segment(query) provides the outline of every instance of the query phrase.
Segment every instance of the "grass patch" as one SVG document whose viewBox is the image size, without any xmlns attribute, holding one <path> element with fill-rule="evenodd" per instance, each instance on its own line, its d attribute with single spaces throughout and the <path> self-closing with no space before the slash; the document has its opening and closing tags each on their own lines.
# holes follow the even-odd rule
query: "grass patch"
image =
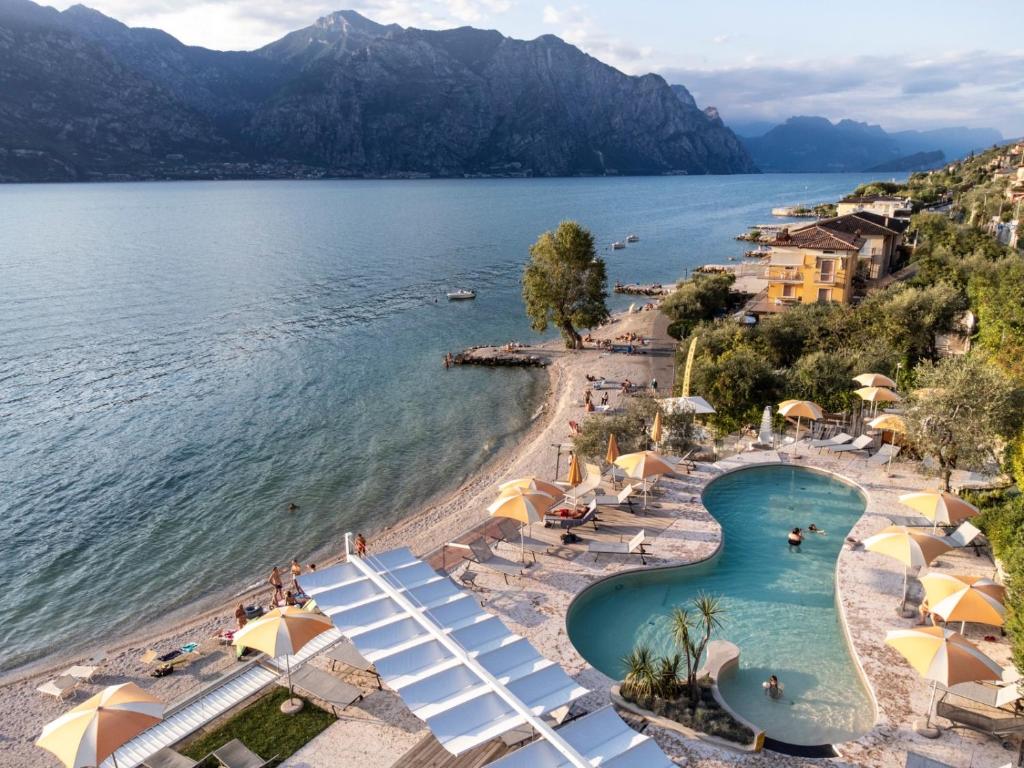
<svg viewBox="0 0 1024 768">
<path fill-rule="evenodd" d="M 284 760 L 324 730 L 336 720 L 335 716 L 308 702 L 299 713 L 292 715 L 281 714 L 279 707 L 288 697 L 287 688 L 279 687 L 234 716 L 215 730 L 199 738 L 180 751 L 185 755 L 195 760 L 199 760 L 230 741 L 237 738 L 249 748 L 265 759 L 277 756 L 279 760 Z M 217 762 L 211 759 L 208 763 L 212 765 Z"/>
</svg>

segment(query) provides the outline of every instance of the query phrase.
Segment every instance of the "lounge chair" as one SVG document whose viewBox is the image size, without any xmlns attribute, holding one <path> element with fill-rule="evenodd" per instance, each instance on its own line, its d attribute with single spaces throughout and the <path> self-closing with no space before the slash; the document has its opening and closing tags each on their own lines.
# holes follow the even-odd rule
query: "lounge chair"
<svg viewBox="0 0 1024 768">
<path fill-rule="evenodd" d="M 458 544 L 447 545 L 470 550 L 471 556 L 464 556 L 464 559 L 476 564 L 482 568 L 502 574 L 507 585 L 509 582 L 509 576 L 521 576 L 523 565 L 494 554 L 490 547 L 481 539 L 476 539 L 468 545 Z"/>
<path fill-rule="evenodd" d="M 627 507 L 632 513 L 633 509 L 632 498 L 636 493 L 636 488 L 632 485 L 627 485 L 616 495 L 600 495 L 594 498 L 594 503 L 599 506 L 622 507 Z"/>
<path fill-rule="evenodd" d="M 867 463 L 871 464 L 882 465 L 888 464 L 892 460 L 899 454 L 901 447 L 888 444 L 884 444 L 881 448 L 867 459 Z"/>
<path fill-rule="evenodd" d="M 338 662 L 352 669 L 370 674 L 376 678 L 378 689 L 382 689 L 382 682 L 374 664 L 366 659 L 349 640 L 343 639 L 328 650 L 325 655 L 331 662 L 331 668 L 333 672 Z"/>
<path fill-rule="evenodd" d="M 619 542 L 613 542 L 591 541 L 588 545 L 588 551 L 595 554 L 595 563 L 601 553 L 632 555 L 639 555 L 643 564 L 646 564 L 644 547 L 645 539 L 645 531 L 641 530 L 627 542 L 622 538 Z"/>
<path fill-rule="evenodd" d="M 598 527 L 597 509 L 598 507 L 596 499 L 590 502 L 586 509 L 585 513 L 580 517 L 562 516 L 558 514 L 546 513 L 544 517 L 544 523 L 545 527 L 550 527 L 555 526 L 567 529 L 583 525 L 590 522 L 596 531 Z"/>
<path fill-rule="evenodd" d="M 579 485 L 569 488 L 565 493 L 564 501 L 574 502 L 578 503 L 591 493 L 595 491 L 599 488 L 602 481 L 602 477 L 600 469 L 597 465 L 591 464 L 586 464 L 586 474 L 583 480 Z"/>
<path fill-rule="evenodd" d="M 823 439 L 813 439 L 808 442 L 808 446 L 819 448 L 819 449 L 847 444 L 854 440 L 853 436 L 846 433 L 840 433 L 831 437 Z"/>
<path fill-rule="evenodd" d="M 951 533 L 947 535 L 947 540 L 955 546 L 961 548 L 969 546 L 974 546 L 976 555 L 980 555 L 980 550 L 982 534 L 980 530 L 969 521 L 964 521 Z"/>
<path fill-rule="evenodd" d="M 529 552 L 536 563 L 536 554 L 547 554 L 551 546 L 530 537 L 522 535 L 522 525 L 512 519 L 506 518 L 499 523 L 499 536 L 496 541 L 507 544 L 511 548 L 515 548 L 521 552 Z"/>
<path fill-rule="evenodd" d="M 948 764 L 932 759 L 914 752 L 908 752 L 906 757 L 905 768 L 953 768 Z"/>
<path fill-rule="evenodd" d="M 294 688 L 303 691 L 313 698 L 328 704 L 336 717 L 339 711 L 362 699 L 364 695 L 359 688 L 341 680 L 327 672 L 311 666 L 307 664 L 291 674 L 291 683 Z"/>
<path fill-rule="evenodd" d="M 98 670 L 98 666 L 92 666 L 76 665 L 69 668 L 62 673 L 62 676 L 68 676 L 83 682 L 91 682 L 94 678 Z"/>
<path fill-rule="evenodd" d="M 831 446 L 823 446 L 825 450 L 834 453 L 839 453 L 853 451 L 863 451 L 869 448 L 874 443 L 874 436 L 862 435 L 854 439 L 851 443 Z"/>
<path fill-rule="evenodd" d="M 68 675 L 63 675 L 36 687 L 37 691 L 60 700 L 71 697 L 75 694 L 79 680 Z"/>
<path fill-rule="evenodd" d="M 670 456 L 664 456 L 665 460 L 677 470 L 682 469 L 688 474 L 692 471 L 696 470 L 696 464 L 692 457 L 697 451 L 697 449 L 692 449 L 680 457 Z"/>
<path fill-rule="evenodd" d="M 170 748 L 164 747 L 149 757 L 142 761 L 142 765 L 146 768 L 194 768 L 200 763 L 181 754 Z"/>
<path fill-rule="evenodd" d="M 276 755 L 268 760 L 265 760 L 249 749 L 238 739 L 234 739 L 216 750 L 211 754 L 226 768 L 264 768 L 277 759 Z"/>
<path fill-rule="evenodd" d="M 160 655 L 156 650 L 149 649 L 140 657 L 140 661 L 144 664 L 149 665 L 159 663 L 163 665 L 175 666 L 181 664 L 186 664 L 197 658 L 201 655 L 199 651 L 199 644 L 192 642 L 183 645 L 177 649 Z"/>
</svg>

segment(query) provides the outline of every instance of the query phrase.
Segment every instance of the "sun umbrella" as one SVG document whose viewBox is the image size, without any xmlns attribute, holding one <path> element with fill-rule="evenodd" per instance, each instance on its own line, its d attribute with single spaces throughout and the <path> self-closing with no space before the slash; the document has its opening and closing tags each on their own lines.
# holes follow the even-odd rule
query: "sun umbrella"
<svg viewBox="0 0 1024 768">
<path fill-rule="evenodd" d="M 652 451 L 642 451 L 623 455 L 617 458 L 614 463 L 625 471 L 626 475 L 632 478 L 644 480 L 644 508 L 646 508 L 648 487 L 647 482 L 648 478 L 673 472 L 674 468 L 660 455 Z"/>
<path fill-rule="evenodd" d="M 292 700 L 293 692 L 290 675 L 290 656 L 300 651 L 310 640 L 333 627 L 333 623 L 328 617 L 321 614 L 302 610 L 297 606 L 286 606 L 282 608 L 275 608 L 264 616 L 249 623 L 244 628 L 235 632 L 232 643 L 236 646 L 253 648 L 275 658 L 285 655 L 289 686 L 289 700 L 282 705 L 282 709 L 294 712 L 301 708 L 301 701 Z"/>
<path fill-rule="evenodd" d="M 876 417 L 869 422 L 869 426 L 874 429 L 891 431 L 894 434 L 890 444 L 892 449 L 894 443 L 895 433 L 905 434 L 907 430 L 906 424 L 903 418 L 894 414 L 883 414 Z M 888 463 L 888 468 L 891 468 L 891 464 L 894 456 L 894 451 L 890 451 Z"/>
<path fill-rule="evenodd" d="M 605 460 L 609 465 L 614 463 L 619 456 L 619 449 L 616 436 L 615 434 L 609 434 L 608 445 Z"/>
<path fill-rule="evenodd" d="M 955 525 L 980 513 L 979 509 L 957 496 L 947 491 L 926 491 L 906 494 L 900 496 L 899 501 L 933 522 L 933 530 L 938 524 Z"/>
<path fill-rule="evenodd" d="M 1001 679 L 1002 668 L 956 632 L 938 627 L 918 627 L 910 629 L 891 630 L 887 634 L 885 642 L 902 654 L 923 678 L 933 681 L 932 693 L 924 728 L 928 728 L 937 685 L 941 682 L 945 687 L 965 682 Z"/>
<path fill-rule="evenodd" d="M 961 621 L 961 633 L 967 621 L 998 626 L 1004 625 L 1005 606 L 1005 588 L 988 578 L 969 576 L 958 576 L 940 573 L 930 573 L 920 578 L 928 601 L 930 611 L 945 621 Z"/>
<path fill-rule="evenodd" d="M 891 378 L 879 373 L 866 373 L 855 376 L 852 380 L 864 387 L 886 387 L 895 389 L 897 385 Z"/>
<path fill-rule="evenodd" d="M 855 392 L 861 399 L 872 403 L 872 413 L 874 413 L 879 402 L 898 402 L 903 399 L 895 392 L 888 388 L 875 386 L 858 388 Z"/>
<path fill-rule="evenodd" d="M 914 530 L 901 526 L 890 526 L 864 540 L 863 544 L 867 550 L 873 551 L 897 560 L 905 566 L 903 593 L 901 606 L 905 604 L 909 567 L 923 567 L 928 565 L 937 557 L 953 547 L 943 537 L 924 531 Z"/>
<path fill-rule="evenodd" d="M 779 415 L 791 418 L 795 416 L 797 419 L 796 435 L 794 441 L 794 446 L 799 440 L 800 423 L 802 418 L 807 418 L 810 420 L 818 420 L 822 418 L 823 414 L 820 406 L 810 401 L 802 400 L 786 400 L 779 404 L 778 409 Z"/>
<path fill-rule="evenodd" d="M 162 719 L 165 705 L 132 682 L 108 687 L 45 726 L 36 744 L 54 754 L 68 768 L 81 768 L 99 765 L 110 756 L 117 766 L 115 750 Z"/>
<path fill-rule="evenodd" d="M 662 436 L 662 422 L 661 413 L 660 410 L 656 412 L 651 431 L 651 437 L 656 446 L 660 443 Z"/>
<path fill-rule="evenodd" d="M 575 508 L 577 498 L 575 492 L 575 488 L 582 483 L 583 478 L 578 458 L 576 454 L 572 453 L 568 471 L 567 481 L 570 487 L 573 491 L 572 498 L 572 503 Z"/>
<path fill-rule="evenodd" d="M 535 522 L 541 522 L 545 513 L 555 504 L 556 498 L 546 493 L 528 489 L 518 488 L 500 496 L 488 508 L 489 514 L 493 517 L 501 517 L 515 520 L 525 525 L 531 525 Z M 521 555 L 525 563 L 525 544 L 523 536 L 522 527 L 520 527 L 521 547 Z M 563 494 L 559 490 L 558 499 Z"/>
<path fill-rule="evenodd" d="M 519 478 L 503 483 L 499 485 L 499 491 L 501 495 L 507 495 L 512 494 L 520 490 L 536 491 L 541 493 L 545 493 L 555 498 L 557 498 L 563 495 L 563 489 L 553 483 L 531 476 Z"/>
</svg>

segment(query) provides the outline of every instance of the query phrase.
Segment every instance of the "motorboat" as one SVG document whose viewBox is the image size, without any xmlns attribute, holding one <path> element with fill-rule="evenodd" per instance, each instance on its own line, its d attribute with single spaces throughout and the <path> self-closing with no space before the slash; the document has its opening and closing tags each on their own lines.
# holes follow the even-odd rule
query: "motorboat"
<svg viewBox="0 0 1024 768">
<path fill-rule="evenodd" d="M 614 250 L 618 250 L 623 249 L 626 247 L 624 242 L 618 241 L 612 242 L 611 248 Z"/>
<path fill-rule="evenodd" d="M 627 243 L 634 243 L 639 241 L 639 236 L 635 234 L 631 233 L 632 234 L 627 235 L 626 240 Z"/>
<path fill-rule="evenodd" d="M 446 293 L 449 300 L 468 300 L 475 299 L 476 295 L 474 291 L 466 289 L 462 289 Z"/>
</svg>

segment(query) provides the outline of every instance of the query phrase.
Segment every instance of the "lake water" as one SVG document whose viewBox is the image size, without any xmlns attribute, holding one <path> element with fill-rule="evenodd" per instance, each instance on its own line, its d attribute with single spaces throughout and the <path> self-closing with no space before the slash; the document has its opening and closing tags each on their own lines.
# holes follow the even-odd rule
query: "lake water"
<svg viewBox="0 0 1024 768">
<path fill-rule="evenodd" d="M 526 429 L 547 383 L 536 371 L 443 370 L 442 355 L 472 344 L 532 338 L 519 298 L 519 278 L 531 244 L 540 232 L 573 217 L 592 229 L 608 260 L 610 281 L 672 281 L 701 263 L 720 262 L 745 250 L 731 235 L 768 219 L 771 206 L 833 199 L 867 178 L 861 175 L 769 175 L 748 176 L 523 180 L 240 182 L 0 186 L 0 560 L 11 580 L 0 594 L 0 670 L 52 652 L 99 645 L 188 605 L 203 606 L 263 577 L 271 564 L 335 551 L 345 530 L 371 531 L 406 516 L 439 492 L 454 488 Z M 476 302 L 447 303 L 444 292 L 463 285 L 479 291 Z M 615 253 L 606 246 L 633 231 L 642 241 Z"/>
</svg>

